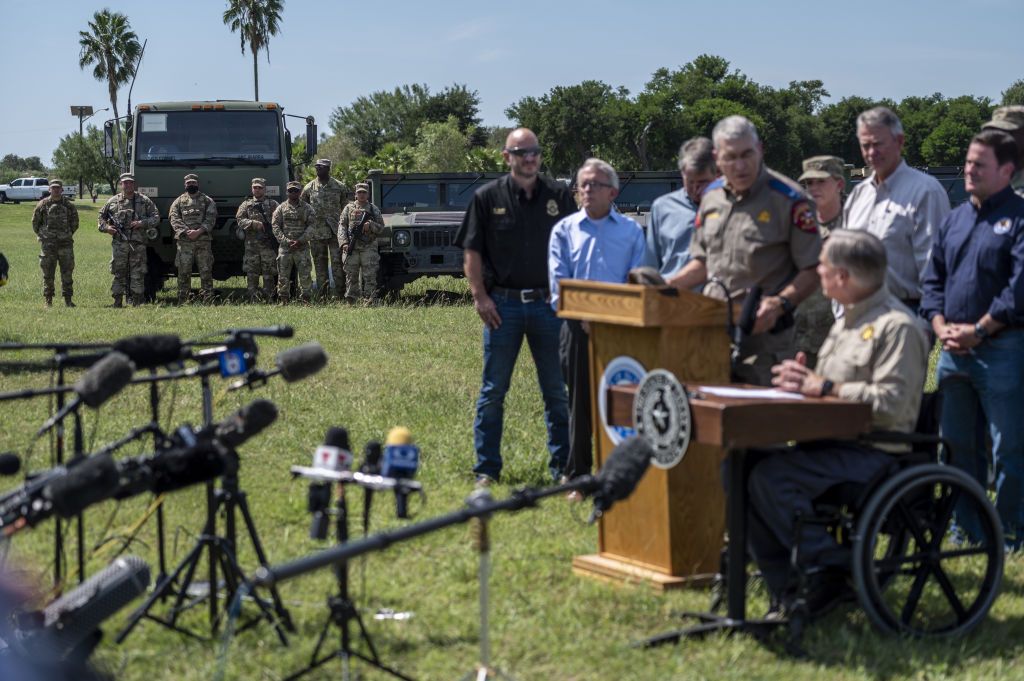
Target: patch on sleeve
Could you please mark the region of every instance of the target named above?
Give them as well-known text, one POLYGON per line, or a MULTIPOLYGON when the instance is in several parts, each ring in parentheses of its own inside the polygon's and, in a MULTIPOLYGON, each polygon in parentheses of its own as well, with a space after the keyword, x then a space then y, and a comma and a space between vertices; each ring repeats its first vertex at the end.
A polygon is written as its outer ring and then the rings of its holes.
POLYGON ((808 233, 815 234, 819 232, 819 226, 813 210, 808 202, 803 201, 793 204, 792 213, 792 225, 801 230, 808 233))

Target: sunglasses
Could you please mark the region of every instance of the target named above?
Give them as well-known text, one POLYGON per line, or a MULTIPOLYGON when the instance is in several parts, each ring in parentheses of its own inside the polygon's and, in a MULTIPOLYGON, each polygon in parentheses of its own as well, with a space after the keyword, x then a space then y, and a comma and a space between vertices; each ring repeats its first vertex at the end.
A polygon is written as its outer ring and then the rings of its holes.
POLYGON ((614 185, 608 183, 602 182, 595 180, 587 181, 580 184, 580 188, 587 190, 592 189, 608 188, 609 189, 614 187, 614 185))
POLYGON ((513 147, 504 149, 510 154, 519 157, 524 157, 531 156, 536 157, 541 155, 541 147, 513 147))
POLYGON ((287 193, 299 193, 300 191, 299 189, 295 188, 289 188, 288 190, 287 188, 287 193))

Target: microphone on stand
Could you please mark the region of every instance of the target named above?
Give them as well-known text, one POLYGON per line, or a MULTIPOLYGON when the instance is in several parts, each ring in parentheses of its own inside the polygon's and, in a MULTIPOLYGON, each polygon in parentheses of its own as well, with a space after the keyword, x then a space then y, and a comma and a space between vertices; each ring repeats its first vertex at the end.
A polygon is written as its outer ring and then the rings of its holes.
POLYGON ((135 368, 126 355, 119 352, 111 352, 97 362, 75 383, 73 389, 77 396, 46 421, 36 434, 36 438, 40 437, 83 404, 91 408, 96 409, 121 390, 130 382, 135 368))
MULTIPOLYGON (((330 427, 326 433, 324 443, 317 448, 313 456, 312 468, 323 471, 338 472, 350 470, 353 458, 350 449, 349 435, 346 429, 339 427, 330 427)), ((317 540, 326 540, 329 522, 329 509, 333 485, 328 482, 311 482, 308 489, 307 506, 312 516, 309 538, 317 540)))
POLYGON ((381 468, 381 475, 386 478, 395 478, 399 484, 395 486, 396 516, 400 519, 408 519, 408 496, 409 490, 400 483, 413 480, 418 470, 420 449, 414 445, 410 431, 403 427, 394 427, 388 434, 385 443, 381 468))
POLYGON ((321 370, 327 364, 327 356, 320 343, 312 342, 283 351, 277 355, 275 361, 276 369, 266 372, 260 370, 252 371, 243 379, 235 382, 228 388, 229 392, 245 387, 253 387, 263 385, 270 377, 280 374, 285 381, 290 383, 301 380, 321 370))

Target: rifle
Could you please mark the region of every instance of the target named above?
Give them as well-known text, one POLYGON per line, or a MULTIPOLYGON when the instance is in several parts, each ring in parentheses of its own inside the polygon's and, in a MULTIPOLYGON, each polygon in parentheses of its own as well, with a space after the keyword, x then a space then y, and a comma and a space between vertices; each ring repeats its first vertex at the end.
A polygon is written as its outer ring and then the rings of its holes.
POLYGON ((266 216, 262 201, 256 201, 255 204, 262 218, 263 230, 262 238, 273 250, 277 251, 279 247, 279 242, 273 234, 271 222, 266 216))
POLYGON ((347 256, 351 255, 354 250, 357 236, 362 234, 363 228, 366 222, 368 222, 372 216, 372 212, 368 208, 363 210, 363 214, 358 224, 354 227, 350 227, 347 234, 346 255, 347 256))
POLYGON ((130 231, 123 223, 111 213, 108 207, 104 207, 101 217, 116 230, 117 234, 127 243, 131 252, 134 252, 135 249, 130 237, 130 231))

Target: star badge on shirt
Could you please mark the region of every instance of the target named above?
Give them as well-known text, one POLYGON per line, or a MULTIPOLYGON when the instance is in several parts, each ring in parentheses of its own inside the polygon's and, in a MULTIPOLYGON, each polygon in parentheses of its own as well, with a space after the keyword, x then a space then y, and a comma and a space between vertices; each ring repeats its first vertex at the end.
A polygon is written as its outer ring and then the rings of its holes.
POLYGON ((558 215, 559 211, 557 202, 553 199, 549 199, 546 204, 546 211, 549 216, 554 217, 558 215))
POLYGON ((874 330, 873 325, 868 324, 862 331, 861 336, 862 340, 867 341, 873 338, 874 334, 874 330))
POLYGON ((993 226, 994 233, 998 235, 1005 235, 1009 233, 1012 227, 1012 219, 1007 217, 996 222, 993 226))
POLYGON ((762 210, 757 217, 757 221, 763 223, 768 223, 771 218, 770 213, 766 210, 762 210))

